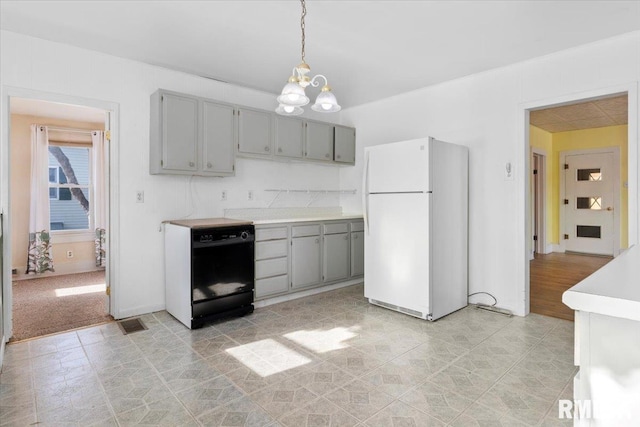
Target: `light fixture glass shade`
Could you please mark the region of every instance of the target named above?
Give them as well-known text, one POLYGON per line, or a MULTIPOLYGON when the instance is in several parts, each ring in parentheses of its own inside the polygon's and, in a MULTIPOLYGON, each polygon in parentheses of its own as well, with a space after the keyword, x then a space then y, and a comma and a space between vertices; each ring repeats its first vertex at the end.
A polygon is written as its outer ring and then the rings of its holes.
POLYGON ((303 87, 302 87, 297 83, 290 82, 285 85, 280 96, 277 99, 280 104, 291 106, 303 106, 309 104, 309 99, 306 95, 303 87))
POLYGON ((341 110, 341 106, 338 105, 336 97, 333 94, 330 89, 324 89, 328 86, 325 86, 321 92, 317 97, 315 103, 311 106, 312 110, 319 112, 326 112, 324 113, 332 112, 336 112, 341 110))
POLYGON ((288 116, 296 116, 302 114, 304 111, 301 107, 297 106, 292 106, 280 104, 276 109, 275 112, 278 114, 288 116))

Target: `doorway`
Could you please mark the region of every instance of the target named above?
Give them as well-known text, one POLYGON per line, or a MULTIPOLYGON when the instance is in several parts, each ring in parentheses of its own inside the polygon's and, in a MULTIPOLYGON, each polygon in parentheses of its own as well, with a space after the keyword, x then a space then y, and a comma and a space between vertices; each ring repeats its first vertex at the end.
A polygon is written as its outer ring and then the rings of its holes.
POLYGON ((109 285, 107 272, 108 199, 109 144, 110 114, 108 110, 86 106, 29 98, 11 97, 9 101, 11 130, 9 135, 10 253, 4 260, 10 260, 12 328, 10 338, 15 341, 110 321, 110 304, 106 290, 109 285))
POLYGON ((635 160, 629 153, 632 131, 629 124, 630 93, 615 93, 529 109, 529 126, 528 139, 531 155, 528 191, 531 245, 527 251, 527 262, 528 306, 531 312, 572 320, 574 312, 562 304, 562 293, 605 265, 627 247, 632 235, 629 222, 630 198, 637 198, 632 194, 627 194, 631 167, 637 168, 635 160), (546 247, 540 244, 540 234, 547 238, 546 247), (548 219, 545 232, 540 230, 543 219, 548 219), (541 209, 542 200, 550 201, 545 208, 541 209), (536 151, 549 153, 546 157, 537 155, 536 151), (540 168, 548 169, 541 177, 540 168))

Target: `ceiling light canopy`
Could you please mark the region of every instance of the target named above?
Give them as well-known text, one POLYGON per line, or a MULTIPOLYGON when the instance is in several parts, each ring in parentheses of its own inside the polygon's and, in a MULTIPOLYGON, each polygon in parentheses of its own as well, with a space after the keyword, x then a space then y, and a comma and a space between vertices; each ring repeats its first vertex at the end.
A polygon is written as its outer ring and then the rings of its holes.
POLYGON ((275 110, 278 114, 285 115, 298 115, 304 112, 302 106, 307 105, 310 100, 305 93, 305 88, 309 86, 316 87, 320 86, 320 79, 325 80, 320 92, 311 108, 315 111, 327 113, 340 111, 341 107, 337 102, 336 96, 332 93, 326 77, 320 74, 313 77, 308 76, 311 70, 309 66, 305 61, 305 23, 306 9, 305 0, 301 0, 302 11, 301 18, 301 32, 302 36, 301 41, 301 63, 297 66, 293 68, 292 74, 277 100, 280 106, 275 110))

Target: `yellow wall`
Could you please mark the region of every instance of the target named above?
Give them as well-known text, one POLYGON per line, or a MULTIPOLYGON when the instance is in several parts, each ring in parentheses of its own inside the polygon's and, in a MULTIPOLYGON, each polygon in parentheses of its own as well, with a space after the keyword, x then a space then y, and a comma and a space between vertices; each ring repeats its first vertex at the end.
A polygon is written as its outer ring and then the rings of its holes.
POLYGON ((628 190, 624 184, 627 180, 628 166, 628 126, 624 125, 614 126, 574 131, 560 132, 552 134, 534 126, 530 126, 530 146, 547 150, 547 195, 546 199, 547 205, 546 219, 547 223, 547 243, 559 244, 560 229, 559 218, 560 206, 559 201, 560 193, 559 164, 561 151, 602 148, 609 147, 619 147, 620 155, 620 246, 625 249, 628 245, 628 190))
MULTIPOLYGON (((11 166, 11 196, 10 200, 11 222, 11 234, 12 268, 17 268, 20 274, 25 273, 27 262, 28 238, 30 200, 31 146, 30 124, 42 124, 92 130, 102 130, 105 126, 101 123, 92 123, 53 119, 34 116, 13 114, 11 120, 10 160, 11 166)), ((70 272, 75 270, 72 264, 87 265, 94 259, 94 240, 81 242, 55 243, 55 235, 52 239, 52 253, 55 267, 60 271, 70 272), (73 251, 75 257, 67 258, 65 254, 69 250, 73 251)))

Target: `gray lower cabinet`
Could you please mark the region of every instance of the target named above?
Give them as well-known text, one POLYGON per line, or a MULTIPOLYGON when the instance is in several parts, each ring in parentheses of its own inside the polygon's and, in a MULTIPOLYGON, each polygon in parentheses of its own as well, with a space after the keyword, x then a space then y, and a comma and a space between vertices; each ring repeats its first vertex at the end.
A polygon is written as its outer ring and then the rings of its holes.
POLYGON ((323 282, 330 282, 342 279, 348 279, 350 267, 349 264, 349 233, 340 233, 338 234, 330 234, 324 236, 323 260, 323 282))
POLYGON ((364 229, 362 220, 335 221, 301 222, 282 224, 256 225, 255 268, 256 275, 255 296, 257 300, 348 280, 361 277, 364 271, 364 229))
POLYGON ((305 158, 308 159, 329 161, 329 162, 333 161, 334 127, 332 124, 307 121, 305 127, 306 131, 305 150, 305 158))
POLYGON ((272 116, 269 112, 244 108, 238 109, 238 153, 254 155, 271 156, 272 146, 272 116))
POLYGON ((364 231, 356 231, 351 233, 350 258, 351 267, 350 270, 350 277, 362 276, 364 273, 364 231))
POLYGON ((301 288, 317 284, 321 282, 321 252, 320 235, 315 236, 309 236, 292 238, 291 253, 292 288, 301 288))
POLYGON ((259 299, 280 294, 285 293, 289 290, 289 251, 288 226, 275 226, 277 227, 256 228, 255 259, 255 299, 259 299))

